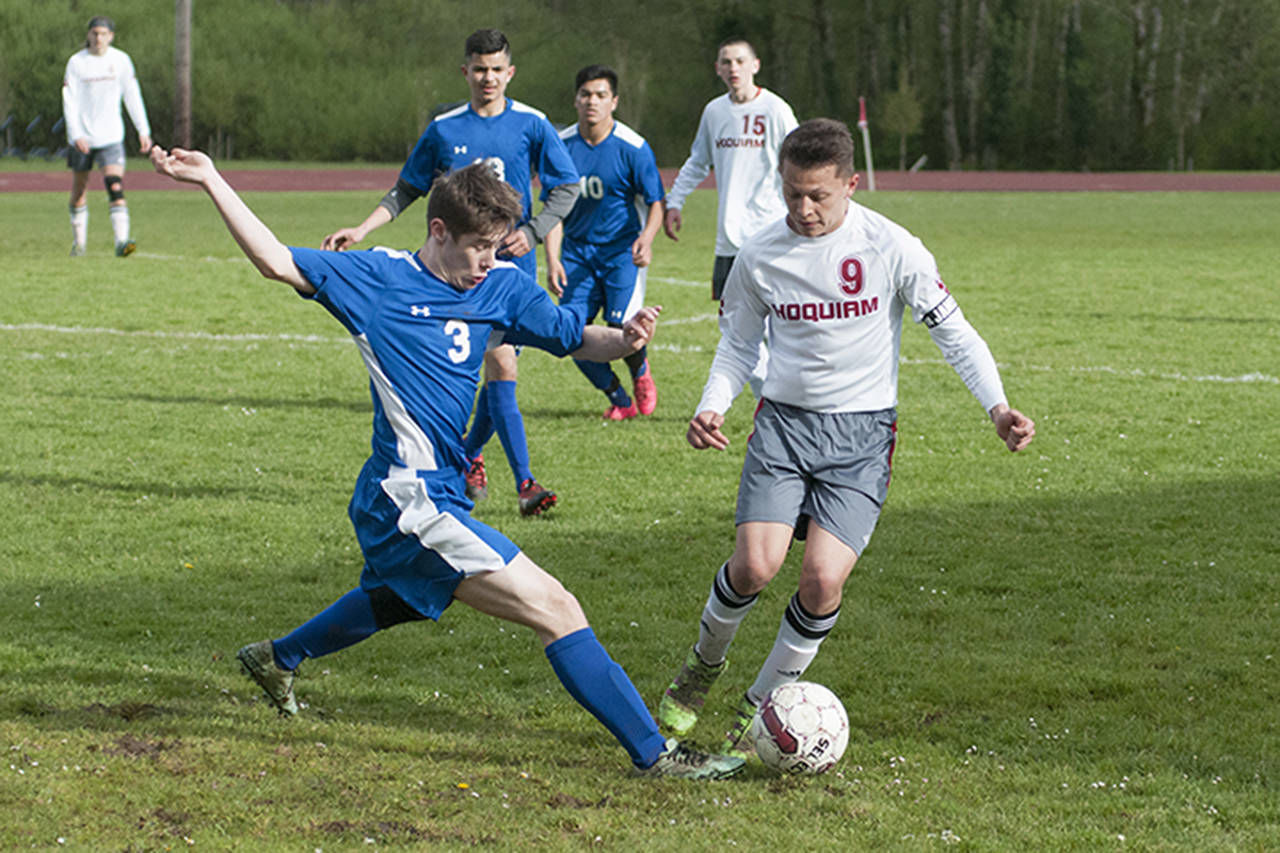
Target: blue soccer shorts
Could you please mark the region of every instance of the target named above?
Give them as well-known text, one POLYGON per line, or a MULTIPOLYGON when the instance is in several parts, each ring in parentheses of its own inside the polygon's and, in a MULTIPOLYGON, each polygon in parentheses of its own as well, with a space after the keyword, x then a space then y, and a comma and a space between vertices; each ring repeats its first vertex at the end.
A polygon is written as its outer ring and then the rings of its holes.
POLYGON ((519 548, 501 533, 468 515, 473 503, 465 497, 465 479, 460 471, 417 471, 381 464, 370 458, 361 473, 348 511, 365 559, 360 585, 367 592, 379 587, 388 587, 420 614, 436 621, 452 601, 457 584, 467 576, 503 569, 519 552, 519 548))
POLYGON ((561 305, 581 304, 585 306, 587 322, 591 322, 603 309, 604 319, 608 324, 620 326, 643 306, 646 283, 646 268, 637 267, 633 262, 630 242, 600 246, 592 244, 572 244, 566 241, 563 246, 562 261, 566 274, 567 282, 559 301, 561 305))

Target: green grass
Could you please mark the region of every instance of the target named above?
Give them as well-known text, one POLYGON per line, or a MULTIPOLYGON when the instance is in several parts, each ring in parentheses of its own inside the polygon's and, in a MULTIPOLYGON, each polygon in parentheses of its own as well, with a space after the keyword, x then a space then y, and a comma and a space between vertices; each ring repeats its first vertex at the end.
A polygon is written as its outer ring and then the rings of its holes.
MULTIPOLYGON (((360 560, 344 509, 368 445, 368 383, 355 350, 323 311, 256 277, 200 194, 131 192, 138 256, 111 258, 105 209, 94 199, 89 258, 68 260, 63 194, 7 194, 0 294, 0 389, 5 400, 0 465, 0 741, 0 849, 459 849, 689 849, 1266 850, 1280 831, 1277 633, 1280 549, 1280 313, 1272 291, 1280 208, 1265 194, 859 194, 924 238, 967 314, 996 352, 1011 401, 1038 421, 1038 438, 1025 454, 1004 453, 980 409, 919 327, 905 330, 894 485, 877 532, 848 586, 843 616, 808 675, 842 695, 854 728, 846 759, 826 778, 776 779, 755 764, 743 778, 712 785, 630 779, 622 749, 562 692, 531 633, 454 607, 440 624, 407 624, 301 670, 302 716, 278 721, 233 664, 239 644, 285 632, 354 585, 360 560)), ((497 444, 489 453, 493 495, 476 516, 508 533, 579 596, 603 641, 653 703, 687 650, 713 572, 731 548, 733 501, 752 405, 742 399, 728 416, 729 452, 694 453, 682 439, 718 338, 705 280, 711 271, 713 196, 695 194, 679 244, 659 238, 649 297, 667 308, 651 358, 661 393, 657 415, 637 422, 601 423, 605 402, 569 364, 532 351, 521 358, 521 396, 536 471, 564 500, 548 519, 521 520, 497 444)), ((797 571, 795 554, 737 638, 732 666, 693 736, 708 746, 770 645, 797 571)), ((307 244, 369 212, 373 194, 250 194, 249 201, 286 241, 307 244)), ((377 235, 380 243, 415 248, 423 224, 417 208, 377 235)))

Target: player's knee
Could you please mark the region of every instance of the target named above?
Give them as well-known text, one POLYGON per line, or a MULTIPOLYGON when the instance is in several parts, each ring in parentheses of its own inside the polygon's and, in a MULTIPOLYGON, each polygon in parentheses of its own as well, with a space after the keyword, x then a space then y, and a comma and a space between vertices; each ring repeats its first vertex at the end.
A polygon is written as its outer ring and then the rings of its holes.
POLYGON ((807 573, 802 571, 798 589, 800 604, 812 614, 827 614, 839 608, 842 598, 844 578, 830 573, 807 573))
POLYGON ((120 175, 106 175, 103 179, 108 198, 111 203, 124 201, 123 181, 120 175))
POLYGON ((586 625, 587 621, 583 609, 575 596, 561 585, 557 583, 557 588, 549 595, 545 605, 548 616, 548 628, 559 637, 577 630, 586 625))
POLYGON ((486 381, 516 381, 518 374, 518 361, 513 347, 504 345, 489 351, 485 357, 485 375, 486 381))
POLYGON ((770 556, 765 550, 749 549, 743 552, 736 553, 730 563, 729 571, 731 584, 735 592, 744 596, 753 595, 764 589, 780 569, 780 561, 770 556))

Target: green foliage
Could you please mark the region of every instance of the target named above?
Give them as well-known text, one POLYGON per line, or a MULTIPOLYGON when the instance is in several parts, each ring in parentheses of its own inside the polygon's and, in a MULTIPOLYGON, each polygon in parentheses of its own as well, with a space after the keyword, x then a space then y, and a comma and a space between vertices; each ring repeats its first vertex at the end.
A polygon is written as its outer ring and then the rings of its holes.
MULTIPOLYGON (((645 133, 664 167, 682 163, 705 101, 724 91, 712 70, 715 46, 730 34, 752 39, 763 63, 758 81, 788 99, 801 119, 821 115, 856 121, 859 95, 868 99, 874 144, 897 147, 904 141, 898 81, 906 74, 923 115, 920 129, 906 132, 908 162, 925 153, 934 167, 1046 169, 1278 168, 1280 137, 1270 131, 1280 124, 1280 2, 1081 3, 1077 0, 945 0, 876 0, 859 4, 809 0, 787 7, 765 0, 657 0, 602 10, 586 0, 480 0, 467 4, 465 17, 447 0, 220 0, 196 3, 193 18, 193 136, 200 145, 229 138, 237 157, 401 162, 437 105, 466 97, 458 71, 462 41, 476 27, 497 26, 510 34, 518 72, 509 94, 545 111, 556 123, 573 121, 571 77, 583 65, 603 61, 621 72, 620 117, 645 133), (942 55, 938 18, 945 11, 953 25, 952 55, 942 55), (953 115, 959 151, 945 150, 946 116, 953 115), (948 88, 955 93, 951 111, 945 109, 948 88)), ((0 28, 7 48, 0 55, 0 119, 12 112, 21 128, 38 114, 47 118, 36 140, 15 140, 23 147, 50 144, 48 129, 60 113, 58 83, 66 58, 79 47, 90 9, 79 1, 0 0, 0 28)), ((171 6, 146 0, 116 0, 117 45, 134 57, 157 138, 164 144, 173 125, 173 24, 171 6)))
MULTIPOLYGON (((851 746, 836 774, 816 779, 776 779, 755 764, 742 779, 708 786, 629 779, 622 750, 562 692, 531 635, 455 606, 440 624, 405 625, 301 669, 299 719, 276 720, 232 662, 239 644, 288 631, 354 584, 360 561, 344 508, 367 449, 370 412, 366 373, 350 342, 325 312, 253 273, 198 192, 130 192, 138 255, 114 259, 104 217, 93 214, 88 258, 67 259, 63 194, 8 194, 0 365, 6 405, 0 464, 0 730, 0 848, 309 850, 610 847, 623 850, 880 850, 959 846, 981 850, 1269 850, 1280 822, 1277 650, 1280 407, 1273 260, 1280 213, 1262 194, 858 194, 918 234, 937 256, 948 284, 999 360, 1010 400, 1038 421, 1036 443, 1016 457, 1003 451, 978 407, 920 328, 904 330, 895 479, 878 531, 849 583, 842 618, 808 674, 841 694, 854 724, 851 746)), ((694 193, 679 244, 660 238, 648 288, 665 313, 651 358, 661 397, 654 417, 602 424, 605 401, 569 364, 532 351, 521 357, 521 394, 535 469, 564 499, 547 519, 521 520, 497 444, 490 445, 491 498, 476 510, 576 592, 606 645, 652 703, 684 656, 713 571, 732 546, 733 498, 753 405, 744 398, 728 413, 729 452, 693 452, 682 438, 718 339, 708 296, 715 197, 694 193)), ((771 644, 798 567, 795 553, 735 640, 731 666, 693 737, 709 745, 771 644)), ((286 242, 311 244, 373 203, 365 194, 288 193, 247 198, 286 242)), ((378 243, 411 248, 421 239, 422 219, 410 213, 378 232, 378 243)))

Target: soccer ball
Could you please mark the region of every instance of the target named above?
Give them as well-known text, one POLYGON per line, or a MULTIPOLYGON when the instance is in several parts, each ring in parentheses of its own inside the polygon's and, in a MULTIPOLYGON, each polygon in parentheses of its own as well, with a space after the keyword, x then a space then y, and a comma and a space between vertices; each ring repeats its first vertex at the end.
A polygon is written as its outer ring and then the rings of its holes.
POLYGON ((783 774, 821 774, 830 769, 842 756, 848 744, 849 730, 847 714, 838 697, 826 687, 812 682, 799 681, 776 687, 761 704, 752 722, 752 730, 756 752, 764 764, 783 774))

